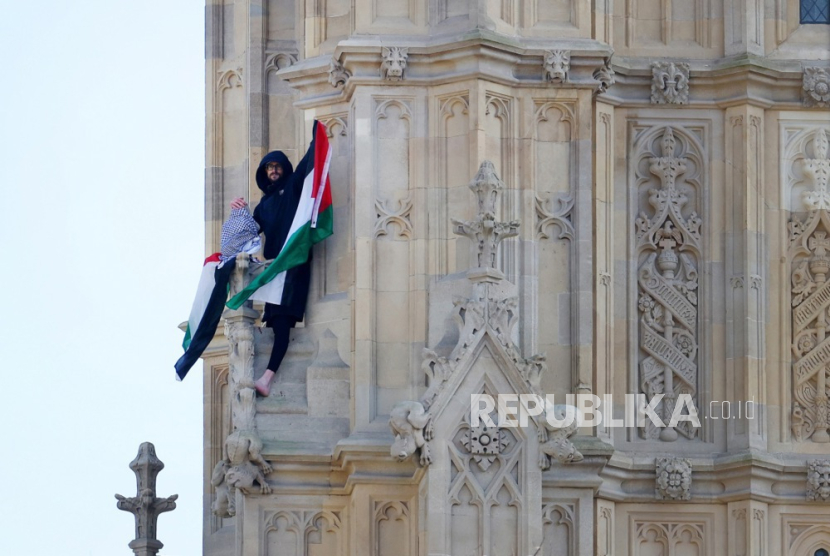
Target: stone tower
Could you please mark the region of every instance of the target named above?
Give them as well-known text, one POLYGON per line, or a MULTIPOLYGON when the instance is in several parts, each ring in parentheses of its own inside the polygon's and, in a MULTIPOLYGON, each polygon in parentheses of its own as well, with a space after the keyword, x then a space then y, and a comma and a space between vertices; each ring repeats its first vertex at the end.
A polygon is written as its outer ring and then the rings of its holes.
MULTIPOLYGON (((230 311, 205 356, 204 554, 214 556, 341 555, 820 556, 830 550, 830 147, 830 30, 827 0, 209 0, 206 7, 206 252, 215 252, 232 197, 260 198, 253 176, 261 156, 279 148, 296 164, 310 141, 311 121, 323 121, 331 141, 335 234, 315 248, 308 310, 267 398, 254 398, 251 382, 265 370, 271 343, 270 330, 258 328, 259 306, 230 311), (609 394, 602 424, 571 430, 532 417, 523 428, 471 422, 471 398, 481 395, 609 394), (675 411, 699 413, 700 424, 610 426, 610 416, 624 422, 626 394, 639 394, 666 423, 675 411)), ((245 262, 239 263, 234 288, 249 278, 245 262)))

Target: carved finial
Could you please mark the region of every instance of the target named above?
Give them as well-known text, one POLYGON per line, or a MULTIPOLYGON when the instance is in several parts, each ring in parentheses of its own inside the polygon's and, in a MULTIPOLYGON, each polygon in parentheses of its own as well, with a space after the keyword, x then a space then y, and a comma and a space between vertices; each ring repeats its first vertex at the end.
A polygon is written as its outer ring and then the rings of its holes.
POLYGON ((497 175, 491 161, 483 161, 478 172, 469 187, 477 195, 478 213, 476 220, 472 221, 460 221, 453 219, 456 234, 466 236, 476 243, 477 251, 477 271, 484 270, 489 279, 499 280, 504 278, 496 268, 496 253, 498 245, 504 239, 518 235, 519 221, 497 222, 495 218, 497 193, 506 186, 497 175))
POLYGON ((140 445, 137 456, 129 465, 136 475, 137 483, 137 496, 128 498, 116 493, 117 509, 133 513, 135 517, 135 530, 136 538, 128 544, 137 556, 154 556, 164 546, 156 537, 158 516, 164 512, 170 511, 176 508, 175 501, 179 495, 173 495, 167 498, 156 498, 156 479, 159 472, 163 469, 164 465, 156 456, 153 443, 145 442, 140 445))

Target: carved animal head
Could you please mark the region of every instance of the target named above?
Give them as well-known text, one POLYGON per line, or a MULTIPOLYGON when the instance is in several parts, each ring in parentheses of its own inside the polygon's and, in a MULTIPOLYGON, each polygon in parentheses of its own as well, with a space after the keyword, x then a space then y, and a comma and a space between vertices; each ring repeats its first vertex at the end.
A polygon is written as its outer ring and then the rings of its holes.
POLYGON ((384 79, 392 81, 401 81, 404 75, 404 71, 407 65, 408 47, 382 47, 382 55, 381 74, 384 79))
POLYGON ((405 433, 403 434, 397 434, 393 443, 390 449, 390 454, 396 461, 401 462, 405 461, 411 457, 415 453, 417 446, 414 437, 412 433, 405 433))
POLYGON ((570 54, 566 51, 546 51, 544 59, 545 78, 549 81, 560 83, 565 83, 570 67, 570 54))

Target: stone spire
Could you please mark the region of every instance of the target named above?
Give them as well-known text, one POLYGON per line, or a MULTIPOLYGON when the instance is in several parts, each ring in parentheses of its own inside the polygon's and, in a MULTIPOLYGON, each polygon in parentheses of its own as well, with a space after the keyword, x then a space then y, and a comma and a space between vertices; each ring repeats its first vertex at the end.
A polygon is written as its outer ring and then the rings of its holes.
POLYGON ((155 556, 164 545, 156 538, 156 529, 158 516, 164 512, 170 511, 176 508, 175 501, 179 495, 173 495, 167 498, 156 498, 156 479, 159 472, 163 469, 164 465, 156 456, 153 443, 145 442, 140 445, 137 456, 129 465, 136 475, 137 483, 137 496, 128 498, 116 493, 118 509, 133 513, 135 517, 135 539, 128 544, 137 556, 155 556))

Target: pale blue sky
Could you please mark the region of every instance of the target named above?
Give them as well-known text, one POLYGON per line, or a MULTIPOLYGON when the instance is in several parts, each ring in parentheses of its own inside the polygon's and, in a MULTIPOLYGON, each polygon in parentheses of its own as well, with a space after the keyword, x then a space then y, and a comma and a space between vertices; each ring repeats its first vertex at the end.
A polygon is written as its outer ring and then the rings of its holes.
POLYGON ((152 441, 166 466, 158 480, 159 495, 179 494, 178 509, 159 518, 159 535, 165 556, 189 556, 201 553, 202 371, 200 362, 183 383, 176 383, 172 366, 181 352, 179 323, 187 317, 203 259, 204 85, 204 4, 202 0, 84 1, 2 2, 0 44, 3 58, 0 86, 0 232, 5 248, 5 270, 0 278, 4 299, 0 329, 0 424, 3 428, 0 471, 4 486, 0 502, 0 555, 110 556, 132 554, 127 544, 134 536, 133 515, 117 510, 113 494, 135 495, 135 478, 128 466, 142 441, 152 441))

